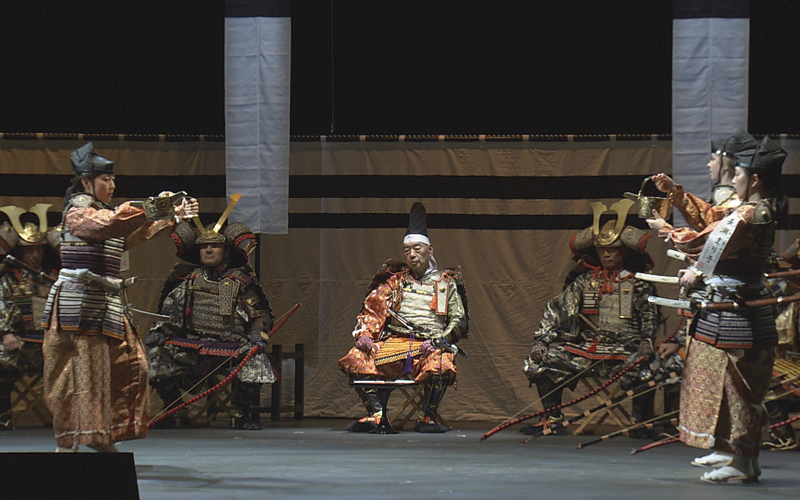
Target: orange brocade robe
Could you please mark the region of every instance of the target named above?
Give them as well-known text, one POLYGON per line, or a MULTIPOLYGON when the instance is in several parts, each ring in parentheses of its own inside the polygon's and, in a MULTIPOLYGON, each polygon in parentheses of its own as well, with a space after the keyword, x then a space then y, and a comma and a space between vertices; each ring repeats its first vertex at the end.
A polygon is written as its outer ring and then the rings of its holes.
MULTIPOLYGON (((111 317, 103 312, 103 302, 96 304, 96 297, 105 297, 106 313, 113 303, 119 303, 119 293, 94 283, 80 282, 62 275, 52 288, 47 307, 50 313, 45 325, 44 352, 44 389, 46 402, 53 415, 53 427, 58 447, 77 448, 78 444, 103 446, 114 442, 145 437, 148 429, 149 397, 146 354, 136 331, 124 316, 122 322, 122 336, 110 331, 101 325, 111 317), (97 328, 64 328, 58 312, 68 304, 71 309, 91 307, 96 311, 97 328), (80 297, 91 297, 90 303, 81 301, 80 297)), ((64 222, 67 232, 83 241, 71 246, 62 242, 62 254, 65 258, 65 269, 91 268, 98 260, 103 262, 100 268, 110 268, 109 273, 95 273, 111 277, 118 276, 118 255, 105 255, 116 246, 104 244, 112 240, 119 240, 120 248, 128 248, 171 226, 171 221, 148 222, 144 216, 144 211, 125 203, 115 210, 86 207, 72 207, 67 211, 64 222), (90 254, 85 266, 74 264, 90 254)))
POLYGON ((466 314, 461 299, 456 291, 454 274, 450 271, 434 271, 416 281, 405 267, 403 271, 392 273, 390 277, 371 291, 366 298, 358 318, 354 338, 366 335, 373 337, 375 348, 370 352, 363 352, 354 346, 339 362, 340 369, 350 375, 388 380, 410 377, 416 381, 421 382, 435 375, 448 374, 450 385, 456 381, 456 368, 453 354, 448 351, 438 350, 425 356, 420 349, 422 342, 434 334, 418 333, 414 338, 398 332, 392 321, 389 310, 401 312, 411 304, 418 315, 415 320, 420 321, 421 317, 429 317, 432 325, 439 321, 440 333, 448 333, 458 331, 454 327, 466 314), (436 283, 448 283, 447 314, 436 317, 432 300, 427 288, 433 289, 436 283), (412 360, 411 374, 403 374, 405 362, 410 352, 412 360))

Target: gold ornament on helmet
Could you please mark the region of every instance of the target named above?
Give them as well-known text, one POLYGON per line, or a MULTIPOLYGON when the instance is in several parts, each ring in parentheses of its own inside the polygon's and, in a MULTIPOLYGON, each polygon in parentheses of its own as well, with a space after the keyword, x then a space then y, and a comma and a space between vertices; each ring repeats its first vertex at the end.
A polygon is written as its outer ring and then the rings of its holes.
POLYGON ((48 203, 39 203, 31 207, 28 211, 16 206, 8 205, 0 208, 1 211, 7 215, 12 226, 19 236, 21 240, 20 244, 26 246, 47 244, 46 238, 48 233, 47 212, 52 205, 48 203), (26 222, 23 226, 20 216, 26 213, 30 213, 34 214, 38 217, 39 223, 38 227, 33 222, 26 222))
POLYGON ((625 228, 627 214, 631 206, 635 204, 632 200, 626 199, 621 199, 608 208, 601 202, 594 202, 590 203, 594 215, 592 228, 593 242, 595 246, 618 246, 623 243, 617 241, 625 228), (616 212, 617 216, 616 220, 610 220, 600 228, 600 221, 602 214, 610 210, 616 212))
POLYGON ((218 243, 224 243, 226 239, 225 235, 219 232, 223 225, 242 195, 237 193, 230 196, 231 201, 216 223, 208 228, 204 227, 197 216, 193 217, 193 219, 199 231, 199 236, 196 241, 195 244, 218 243))

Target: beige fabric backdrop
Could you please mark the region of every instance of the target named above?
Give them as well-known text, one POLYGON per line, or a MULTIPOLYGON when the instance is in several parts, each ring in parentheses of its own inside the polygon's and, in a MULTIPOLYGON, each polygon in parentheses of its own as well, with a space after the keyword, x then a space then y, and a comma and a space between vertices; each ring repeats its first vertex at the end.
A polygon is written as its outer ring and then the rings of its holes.
MULTIPOLYGON (((567 243, 574 230, 446 230, 431 227, 429 231, 440 267, 461 266, 465 277, 472 320, 470 338, 460 344, 469 354, 469 359, 458 359, 459 375, 458 389, 447 394, 442 410, 449 420, 501 421, 527 407, 538 398, 520 370, 545 302, 560 291, 565 273, 572 267, 567 243)), ((288 346, 303 342, 307 348, 305 391, 306 416, 357 417, 364 411, 335 363, 352 345, 351 332, 370 278, 386 258, 400 258, 403 229, 290 229, 287 235, 261 235, 261 281, 278 317, 299 301, 303 305, 273 341, 288 346)), ((305 142, 292 142, 290 175, 372 175, 379 184, 383 175, 575 176, 646 175, 671 169, 670 141, 609 141, 595 142, 305 142)), ((224 144, 219 142, 164 142, 94 141, 98 152, 118 162, 121 184, 127 175, 165 175, 208 176, 209 182, 217 182, 224 173, 224 144)), ((84 142, 69 140, 12 141, 0 139, 0 165, 3 173, 27 173, 34 182, 48 182, 48 175, 70 173, 68 153, 84 142)), ((489 192, 484 199, 421 199, 430 214, 544 215, 589 214, 588 200, 495 200, 489 192)), ((131 251, 131 274, 140 277, 130 296, 137 307, 154 311, 163 278, 176 260, 170 238, 159 238, 131 251)), ((290 199, 290 214, 351 213, 406 213, 416 199, 411 191, 402 198, 364 198, 290 199)), ((653 237, 647 247, 656 262, 655 273, 674 273, 678 266, 664 257, 665 244, 653 237)), ((39 201, 52 202, 59 211, 62 198, 0 197, 0 205, 14 204, 27 208, 39 201)), ((200 199, 203 212, 220 213, 226 204, 221 198, 200 199)), ((800 173, 796 147, 787 161, 786 173, 800 173)), ((151 319, 137 316, 140 331, 144 336, 151 319)), ((622 196, 622 192, 610 192, 603 201, 608 205, 622 196)), ((182 186, 153 186, 152 195, 163 189, 180 190, 182 186)), ((677 290, 661 285, 661 295, 674 296, 677 290)), ((797 236, 797 231, 782 236, 784 242, 797 236)))

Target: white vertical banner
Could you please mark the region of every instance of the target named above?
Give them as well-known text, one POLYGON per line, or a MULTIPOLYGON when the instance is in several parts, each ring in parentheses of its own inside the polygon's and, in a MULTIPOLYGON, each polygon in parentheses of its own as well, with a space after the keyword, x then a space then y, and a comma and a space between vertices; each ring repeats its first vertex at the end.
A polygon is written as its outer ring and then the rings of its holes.
POLYGON ((243 195, 228 220, 246 223, 254 233, 283 234, 288 233, 289 143, 291 48, 291 19, 289 15, 289 0, 228 0, 226 4, 225 21, 225 98, 226 190, 228 195, 239 193, 243 195))
POLYGON ((673 177, 686 191, 701 197, 709 196, 711 183, 706 165, 710 159, 711 140, 721 140, 733 134, 741 127, 746 129, 748 116, 749 0, 732 0, 725 2, 710 0, 675 0, 673 18, 672 103, 672 131, 673 177))

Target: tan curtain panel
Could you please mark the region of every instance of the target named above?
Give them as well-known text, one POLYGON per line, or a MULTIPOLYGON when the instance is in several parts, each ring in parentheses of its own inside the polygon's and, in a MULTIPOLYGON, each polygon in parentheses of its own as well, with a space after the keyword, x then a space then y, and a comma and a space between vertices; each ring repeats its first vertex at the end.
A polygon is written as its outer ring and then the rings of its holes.
MULTIPOLYGON (((459 344, 470 356, 458 359, 458 389, 449 391, 441 407, 448 420, 502 421, 529 406, 539 398, 519 368, 528 352, 545 302, 560 291, 572 263, 567 241, 578 230, 591 224, 590 200, 612 204, 627 190, 637 191, 646 175, 671 171, 671 142, 661 138, 579 140, 571 137, 550 141, 435 138, 421 141, 401 137, 388 140, 320 140, 291 142, 289 221, 288 235, 260 235, 260 279, 278 317, 299 301, 303 305, 273 340, 287 348, 297 342, 306 344, 305 405, 307 417, 356 417, 364 411, 336 363, 353 345, 351 333, 370 279, 386 258, 402 258, 401 247, 409 209, 416 200, 426 204, 430 234, 440 268, 460 265, 466 281, 471 318, 470 337, 459 344)), ((213 222, 224 209, 224 141, 133 140, 94 140, 98 153, 117 162, 119 197, 142 198, 162 191, 184 189, 200 199, 204 222, 213 222)), ((53 203, 57 213, 71 174, 68 153, 85 142, 76 138, 67 140, 41 139, 14 140, 0 138, 0 205, 13 204, 27 208, 40 201, 53 203)), ((137 308, 155 311, 162 281, 176 260, 171 238, 160 238, 132 250, 130 275, 140 276, 129 297, 137 308)), ((665 244, 652 237, 647 247, 656 262, 655 273, 674 273, 678 265, 664 257, 665 244)), ((786 172, 799 174, 797 147, 786 162, 786 172)), ((141 335, 145 335, 153 319, 136 315, 141 335)), ((678 291, 662 285, 661 295, 673 297, 678 291)), ((292 371, 287 363, 283 380, 290 381, 292 371)), ((798 237, 795 230, 781 238, 798 237)))

